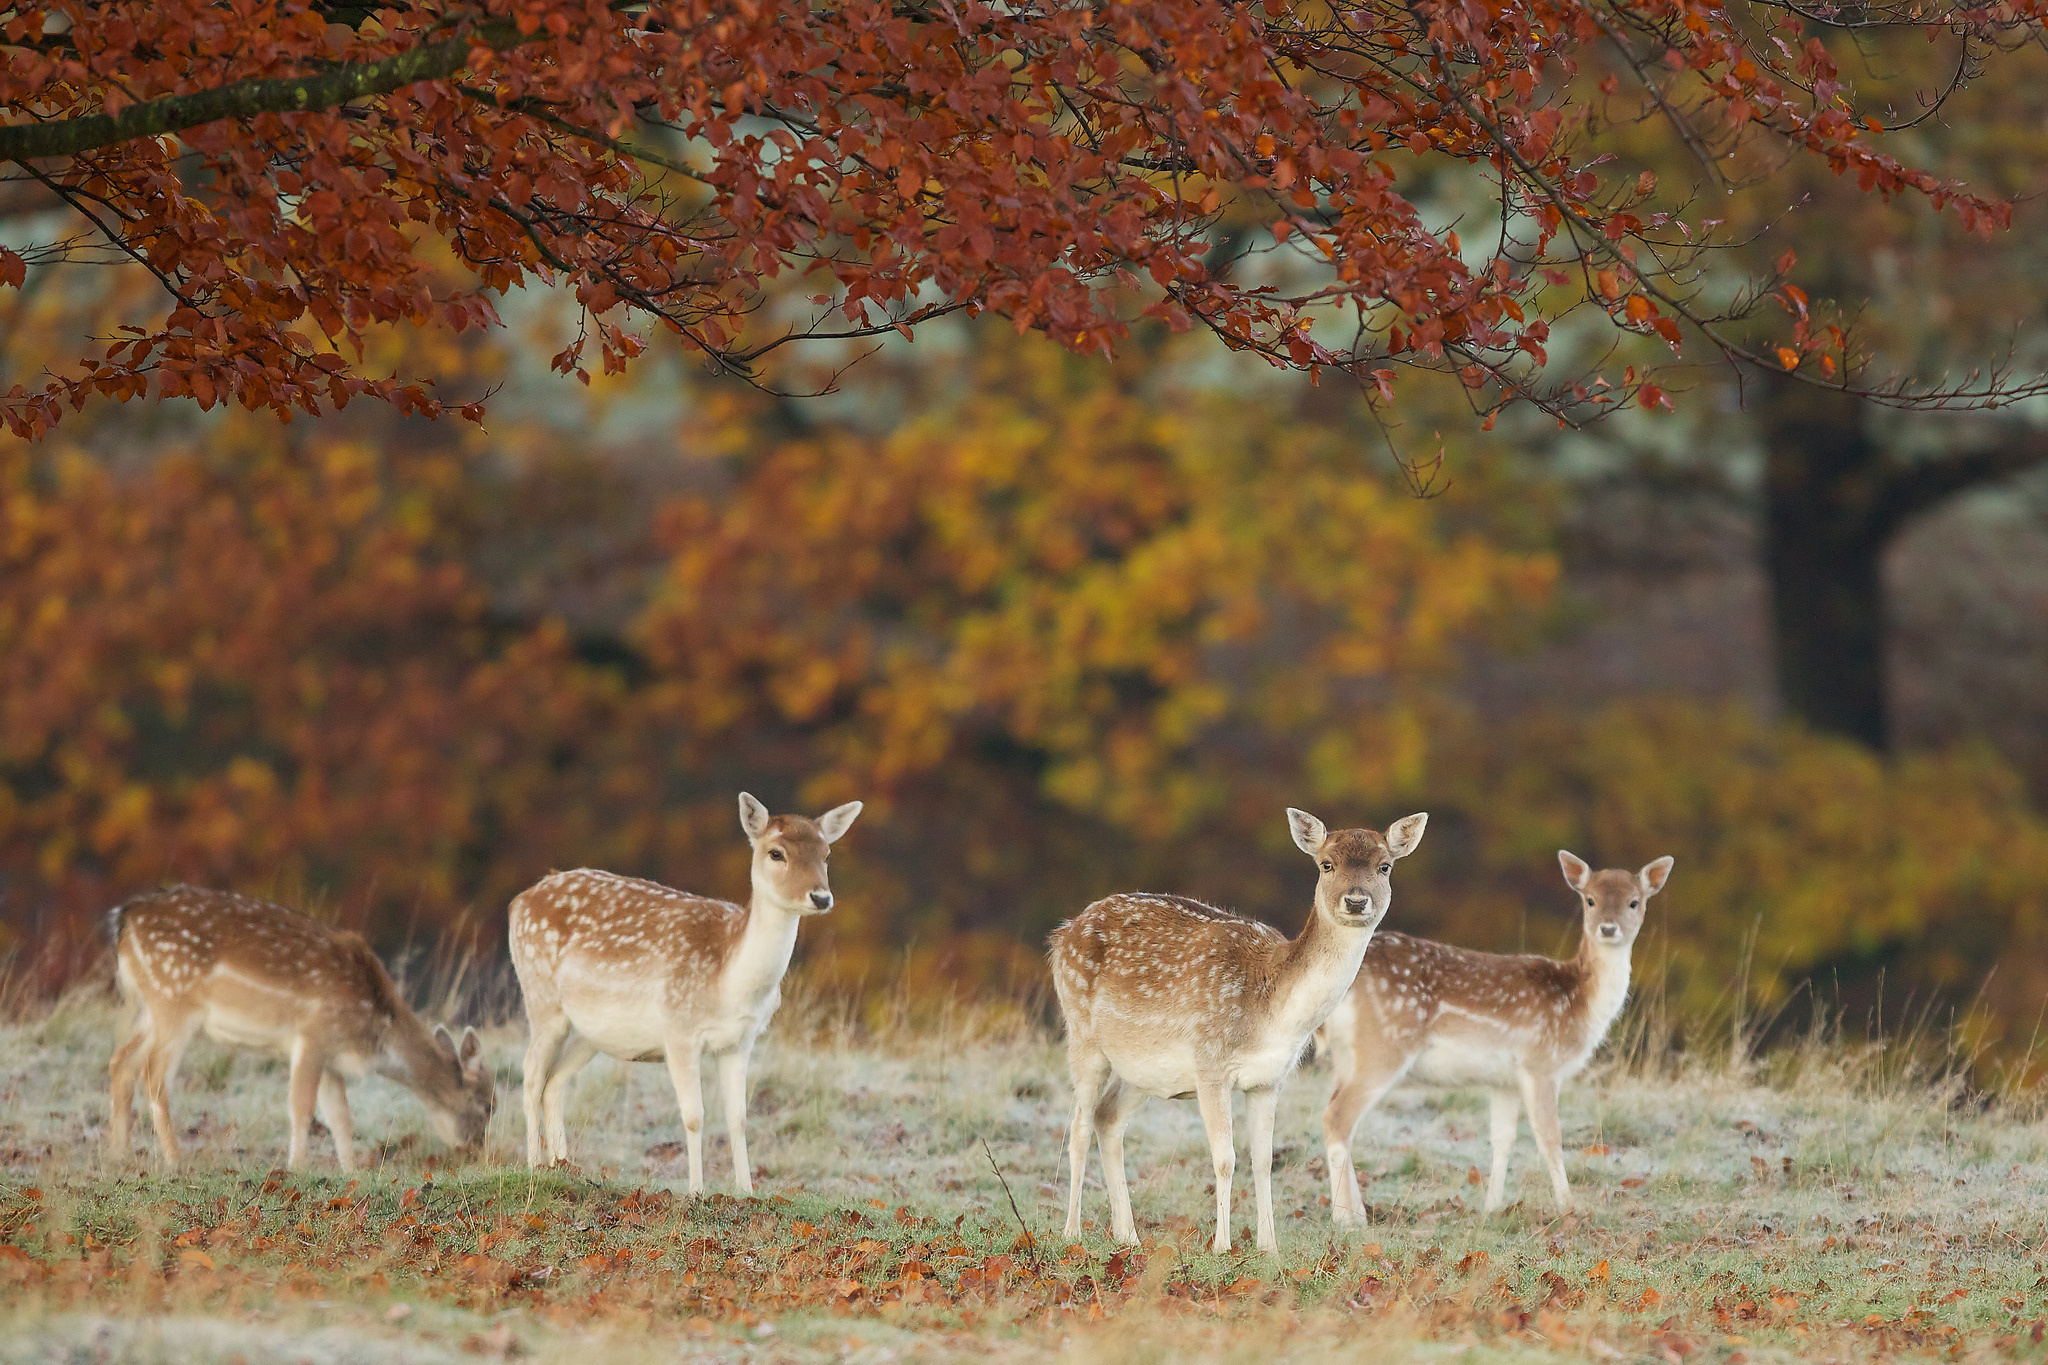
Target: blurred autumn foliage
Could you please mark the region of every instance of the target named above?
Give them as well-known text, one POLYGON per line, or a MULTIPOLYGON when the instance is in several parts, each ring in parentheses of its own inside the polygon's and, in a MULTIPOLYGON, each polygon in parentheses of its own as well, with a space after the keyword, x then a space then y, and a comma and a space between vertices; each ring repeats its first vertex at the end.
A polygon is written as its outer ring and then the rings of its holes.
MULTIPOLYGON (((594 434, 634 390, 602 387, 576 417, 529 412, 485 433, 378 412, 280 428, 267 415, 229 414, 149 436, 84 420, 0 458, 0 873, 11 940, 55 983, 99 951, 89 921, 121 895, 172 877, 281 895, 366 924, 381 941, 496 946, 508 896, 551 868, 596 864, 715 894, 744 895, 746 861, 733 792, 811 811, 856 796, 871 807, 834 867, 842 908, 807 930, 801 951, 824 980, 1012 990, 1034 981, 1044 931, 1107 890, 1138 886, 1194 893, 1294 927, 1313 873, 1285 838, 1284 804, 1370 825, 1427 808, 1431 836, 1400 872, 1393 922, 1484 948, 1569 949, 1572 918, 1552 850, 1633 866, 1671 852, 1679 866, 1640 957, 1686 1008, 1724 1001, 1741 962, 1766 1003, 1814 974, 1968 999, 1997 962, 1985 1001, 2022 1034, 2047 987, 2048 825, 1995 756, 1967 751, 1892 759, 1733 709, 1655 698, 1588 713, 1564 699, 1501 717, 1464 702, 1458 680, 1545 628, 1557 571, 1544 486, 1471 452, 1442 496, 1415 498, 1342 400, 1214 382, 1145 354, 1099 364, 988 328, 966 328, 942 365, 874 366, 830 419, 742 389, 692 384, 681 421, 635 463, 594 434)), ((503 359, 472 344, 463 363, 503 378, 503 359)))

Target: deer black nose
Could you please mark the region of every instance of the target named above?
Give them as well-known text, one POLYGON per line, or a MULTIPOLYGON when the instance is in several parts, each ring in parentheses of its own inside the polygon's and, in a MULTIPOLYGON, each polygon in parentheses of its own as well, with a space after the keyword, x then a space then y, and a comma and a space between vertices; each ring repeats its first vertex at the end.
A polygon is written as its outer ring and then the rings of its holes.
POLYGON ((1370 903, 1368 895, 1362 891, 1353 891, 1347 893, 1343 898, 1343 904, 1349 913, 1358 914, 1363 913, 1370 903))
POLYGON ((1621 938, 1622 931, 1619 925, 1611 922, 1603 922, 1598 927, 1598 931, 1601 937, 1606 940, 1617 940, 1621 938))
POLYGON ((831 892, 824 890, 815 890, 809 893, 809 899, 813 907, 821 911, 830 909, 833 903, 833 896, 831 892))

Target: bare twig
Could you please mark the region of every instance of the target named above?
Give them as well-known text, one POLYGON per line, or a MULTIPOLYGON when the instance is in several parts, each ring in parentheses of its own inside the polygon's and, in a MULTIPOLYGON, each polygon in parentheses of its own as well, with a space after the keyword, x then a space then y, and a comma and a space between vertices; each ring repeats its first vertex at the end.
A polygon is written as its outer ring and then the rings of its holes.
POLYGON ((982 1137, 981 1144, 994 1172, 997 1176, 1022 1232, 1028 1254, 1035 1268, 1042 1268, 1041 1255, 1038 1240, 1023 1217, 1010 1186, 985 1137, 982 1137))

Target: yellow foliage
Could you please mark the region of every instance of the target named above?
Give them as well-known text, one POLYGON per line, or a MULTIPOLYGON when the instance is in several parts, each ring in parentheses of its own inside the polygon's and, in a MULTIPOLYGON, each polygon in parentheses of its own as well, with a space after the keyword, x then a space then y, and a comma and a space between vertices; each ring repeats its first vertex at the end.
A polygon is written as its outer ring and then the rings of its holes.
MULTIPOLYGON (((1574 902, 1558 881, 1551 852, 1564 846, 1602 865, 1637 866, 1667 852, 1678 859, 1668 889, 1652 903, 1644 966, 1667 973, 1672 998, 1694 1010, 1725 1002, 1744 958, 1757 1003, 1778 1002, 1801 980, 1867 992, 1880 969, 1890 978, 1887 994, 1968 1005, 1982 985, 1984 1004, 2024 1035, 2048 987, 2048 958, 2041 953, 2048 900, 2048 828, 2015 773, 1986 750, 1917 755, 1887 762, 1854 744, 1759 720, 1739 709, 1652 701, 1615 707, 1589 717, 1536 716, 1503 728, 1439 733, 1431 797, 1461 830, 1452 850, 1423 848, 1416 861, 1432 894, 1420 911, 1428 926, 1478 947, 1513 947, 1522 911, 1534 910, 1531 946, 1548 950, 1575 932, 1574 902)), ((1394 918, 1415 901, 1405 885, 1394 918)))
POLYGON ((657 543, 630 547, 653 581, 614 640, 575 639, 541 587, 495 581, 478 565, 545 540, 550 510, 583 497, 603 467, 541 432, 501 431, 494 465, 457 443, 332 423, 279 431, 238 415, 191 448, 115 465, 61 444, 0 450, 0 862, 13 929, 74 922, 161 878, 292 893, 428 937, 494 926, 508 896, 553 867, 604 866, 712 894, 743 896, 747 869, 732 794, 747 787, 780 809, 871 803, 834 865, 841 907, 804 935, 812 978, 878 985, 899 974, 1010 989, 1035 978, 1044 931, 1106 892, 1139 888, 1188 892, 1295 927, 1314 878, 1280 818, 1289 803, 1348 825, 1431 811, 1430 835, 1399 871, 1390 925, 1488 949, 1572 950, 1577 924, 1553 852, 1633 867, 1670 852, 1678 868, 1654 909, 1641 965, 1686 1006, 1724 997, 1746 954, 1765 1003, 1816 973, 1966 1000, 1995 962, 1986 1003, 2023 1034, 2048 988, 2048 826, 1995 756, 1965 752, 1892 761, 1736 712, 1671 702, 1482 722, 1442 695, 1472 640, 1539 616, 1556 569, 1510 522, 1525 511, 1471 456, 1448 497, 1420 500, 1369 463, 1353 433, 1277 402, 1191 386, 980 333, 946 392, 886 428, 791 428, 762 402, 714 389, 690 410, 685 493, 650 513, 657 543))

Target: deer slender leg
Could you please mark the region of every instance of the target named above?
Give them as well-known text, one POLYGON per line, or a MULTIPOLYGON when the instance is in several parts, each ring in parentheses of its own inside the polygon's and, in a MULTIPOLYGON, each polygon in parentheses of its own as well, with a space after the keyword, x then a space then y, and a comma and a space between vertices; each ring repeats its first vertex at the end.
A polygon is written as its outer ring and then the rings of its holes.
POLYGON ((526 1129, 528 1167, 541 1166, 546 1148, 543 1127, 543 1098, 556 1065, 558 1055, 571 1030, 570 1022, 564 1012, 538 1005, 529 997, 530 1040, 523 1064, 522 1105, 526 1129))
POLYGON ((1257 1218, 1256 1246, 1260 1251, 1277 1252, 1277 1238, 1274 1223, 1271 1183, 1272 1154, 1277 1090, 1269 1087, 1247 1092, 1248 1119, 1250 1130, 1250 1146, 1257 1218))
POLYGON ((1079 1038, 1070 1037, 1068 1047, 1070 1071, 1075 1093, 1075 1105, 1069 1133, 1070 1190, 1065 1236, 1078 1237, 1081 1231, 1081 1205, 1086 1164, 1097 1104, 1111 1078, 1111 1068, 1106 1056, 1079 1038))
POLYGON ((1558 1083, 1554 1077, 1525 1073, 1519 1077, 1522 1098, 1528 1109, 1531 1130, 1549 1174, 1558 1211, 1563 1214, 1571 1209, 1571 1197, 1566 1177, 1558 1112, 1558 1083))
POLYGON ((1144 1102, 1145 1094, 1112 1077, 1107 1092, 1096 1107, 1092 1119, 1100 1138, 1105 1184, 1108 1190, 1111 1207, 1112 1236, 1118 1242, 1136 1244, 1137 1240, 1124 1158, 1123 1139, 1130 1115, 1144 1102))
POLYGON ((1367 1214, 1350 1154, 1356 1131, 1363 1118, 1398 1084, 1413 1064, 1414 1056, 1395 1058, 1390 1066, 1387 1059, 1368 1054, 1348 1077, 1343 1067, 1345 1053, 1332 1049, 1339 1061, 1338 1086, 1324 1114, 1326 1158, 1332 1184, 1331 1197, 1333 1222, 1365 1224, 1367 1214))
POLYGON ((1505 1187, 1511 1152, 1517 1134, 1520 1100, 1515 1091, 1495 1090, 1489 1093, 1490 1110, 1491 1174, 1484 1206, 1484 1212, 1494 1213, 1504 1206, 1505 1187))
POLYGON ((329 1069, 320 1078, 317 1099, 317 1113, 333 1135, 339 1168, 346 1173, 356 1169, 353 1147, 353 1122, 342 1076, 329 1069))
POLYGON ((718 1065, 722 1104, 735 1170, 735 1182, 740 1195, 752 1195, 753 1187, 745 1133, 747 1093, 747 1075, 750 1047, 744 1044, 735 1050, 719 1055, 718 1065))
POLYGON ((152 1021, 147 1009, 137 1010, 126 1037, 115 1051, 111 1062, 110 1151, 118 1157, 126 1157, 131 1144, 131 1127, 134 1092, 153 1038, 152 1021))
POLYGON ((1331 1186, 1331 1203, 1333 1222, 1339 1225, 1365 1222, 1363 1203, 1352 1162, 1351 1145, 1353 1135, 1364 1114, 1372 1105, 1367 1086, 1356 1080, 1337 1086, 1326 1109, 1324 1117, 1325 1154, 1331 1186))
POLYGON ((302 1033, 292 1044, 288 1085, 288 1120, 289 1128, 287 1169, 298 1169, 304 1158, 310 1123, 313 1117, 324 1067, 324 1059, 302 1033))
POLYGON ((152 1031, 151 1040, 143 1066, 141 1081, 166 1167, 174 1169, 181 1158, 168 1105, 168 1092, 184 1052, 200 1026, 202 1016, 196 1014, 175 1023, 160 1021, 152 1031))
POLYGON ((1215 1253, 1227 1253, 1231 1246, 1231 1184, 1235 1161, 1233 1123, 1229 1088, 1221 1080, 1204 1080, 1198 1084, 1197 1099, 1211 1151, 1216 1187, 1217 1224, 1212 1249, 1215 1253))
POLYGON ((565 1121, 566 1098, 570 1082, 577 1073, 598 1055, 598 1050, 583 1037, 573 1032, 561 1048, 548 1072, 544 1089, 541 1093, 541 1107, 551 1163, 567 1161, 568 1157, 565 1121))
POLYGON ((677 1096, 688 1150, 690 1193, 695 1196, 704 1194, 703 1159, 703 1106, 699 1053, 695 1040, 671 1039, 666 1048, 666 1061, 677 1096))

